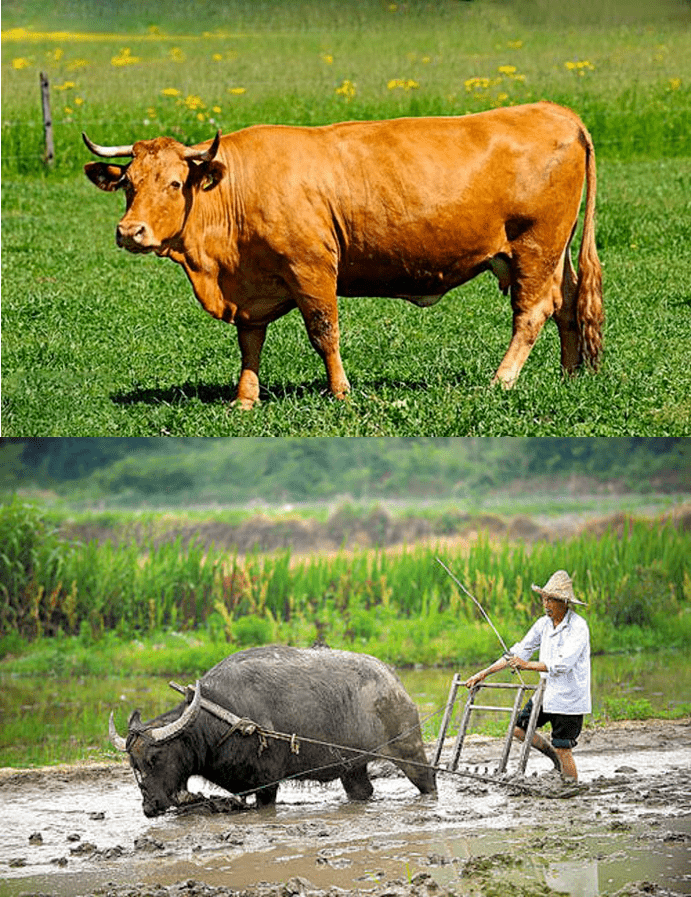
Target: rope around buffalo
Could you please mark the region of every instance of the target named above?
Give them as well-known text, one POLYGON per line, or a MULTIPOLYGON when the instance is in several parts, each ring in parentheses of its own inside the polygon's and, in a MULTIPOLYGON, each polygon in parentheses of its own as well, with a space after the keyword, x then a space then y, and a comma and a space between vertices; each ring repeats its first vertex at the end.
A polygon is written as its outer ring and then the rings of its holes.
MULTIPOLYGON (((301 778, 307 778, 312 773, 338 766, 348 767, 354 765, 363 755, 372 760, 377 759, 393 762, 392 758, 379 752, 388 745, 404 737, 417 726, 412 726, 371 750, 365 750, 301 736, 264 729, 258 725, 248 720, 239 720, 222 738, 219 745, 243 724, 247 727, 244 734, 257 734, 260 740, 260 753, 266 746, 266 738, 289 742, 293 753, 299 753, 300 742, 329 748, 339 753, 339 759, 290 776, 286 776, 258 787, 234 793, 237 798, 244 798, 258 791, 274 787, 285 781, 301 778), (341 750, 358 756, 347 759, 342 756, 341 750)), ((505 787, 516 793, 529 793, 533 790, 528 783, 509 778, 503 779, 493 776, 462 770, 450 770, 443 767, 415 761, 405 760, 406 765, 413 766, 452 776, 471 779, 485 783, 505 787)), ((420 723, 425 723, 442 712, 444 708, 438 708, 423 718, 420 723)))

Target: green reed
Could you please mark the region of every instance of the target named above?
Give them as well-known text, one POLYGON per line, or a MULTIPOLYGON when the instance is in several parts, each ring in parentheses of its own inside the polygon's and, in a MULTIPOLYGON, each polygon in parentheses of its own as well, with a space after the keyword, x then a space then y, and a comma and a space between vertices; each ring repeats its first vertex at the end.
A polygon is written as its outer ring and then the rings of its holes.
POLYGON ((277 641, 308 644, 317 639, 358 650, 369 650, 396 663, 440 664, 492 654, 499 646, 479 611, 436 560, 438 556, 483 605, 509 642, 518 638, 541 609, 531 583, 543 584, 555 569, 563 568, 573 575, 577 593, 585 602, 596 652, 630 647, 681 646, 691 644, 691 536, 670 523, 623 518, 617 528, 558 541, 529 543, 494 540, 482 533, 465 547, 452 551, 427 546, 394 550, 362 550, 294 558, 289 551, 233 557, 193 541, 156 544, 151 538, 115 545, 109 541, 81 543, 62 539, 41 510, 15 500, 0 509, 0 530, 4 547, 0 557, 0 632, 5 652, 19 641, 78 635, 88 645, 112 632, 127 638, 166 631, 205 631, 212 640, 240 646, 277 641))

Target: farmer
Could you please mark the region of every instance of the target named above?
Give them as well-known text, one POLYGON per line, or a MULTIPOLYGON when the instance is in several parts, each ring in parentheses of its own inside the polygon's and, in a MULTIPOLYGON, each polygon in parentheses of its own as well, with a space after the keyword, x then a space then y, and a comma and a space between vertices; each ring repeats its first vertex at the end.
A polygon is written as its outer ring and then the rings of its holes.
MULTIPOLYGON (((470 689, 478 685, 489 675, 509 667, 514 670, 531 670, 539 672, 546 681, 543 702, 537 721, 538 728, 551 722, 552 732, 551 744, 536 731, 532 745, 549 757, 565 778, 577 780, 577 772, 572 752, 582 728, 583 715, 591 712, 590 683, 590 653, 589 630, 586 621, 573 611, 573 606, 586 604, 575 598, 571 579, 565 571, 559 570, 553 574, 543 588, 532 584, 532 589, 541 594, 545 615, 537 620, 522 640, 511 647, 510 653, 468 679, 464 684, 470 689), (529 659, 539 647, 539 660, 535 662, 529 659)), ((519 714, 513 736, 523 742, 532 708, 532 698, 519 714)))

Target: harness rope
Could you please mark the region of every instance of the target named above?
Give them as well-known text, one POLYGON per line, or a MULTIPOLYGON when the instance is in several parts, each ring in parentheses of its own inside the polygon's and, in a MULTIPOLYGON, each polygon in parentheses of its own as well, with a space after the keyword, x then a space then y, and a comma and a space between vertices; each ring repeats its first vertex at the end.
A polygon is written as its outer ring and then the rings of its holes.
MULTIPOLYGON (((284 781, 307 777, 311 774, 337 766, 342 766, 347 769, 364 756, 373 760, 377 759, 395 762, 392 758, 380 752, 386 746, 406 736, 418 726, 412 726, 370 750, 359 749, 307 737, 264 729, 252 721, 241 718, 203 698, 202 707, 231 726, 229 731, 225 733, 216 745, 216 749, 235 732, 239 731, 247 735, 258 733, 260 740, 260 753, 266 746, 266 738, 289 742, 292 753, 299 754, 300 742, 328 748, 337 752, 339 759, 292 775, 286 776, 272 782, 240 792, 235 792, 236 797, 243 798, 258 791, 274 787, 284 781), (342 750, 358 756, 347 759, 340 753, 342 750)), ((437 773, 471 779, 485 783, 505 786, 523 793, 530 792, 530 787, 526 784, 509 779, 504 780, 484 774, 461 770, 450 770, 438 765, 434 766, 414 760, 404 760, 407 765, 432 770, 437 773)), ((421 724, 425 723, 442 712, 443 708, 438 708, 421 719, 421 724)), ((183 694, 187 694, 192 687, 185 688, 173 682, 169 682, 170 687, 183 694)))

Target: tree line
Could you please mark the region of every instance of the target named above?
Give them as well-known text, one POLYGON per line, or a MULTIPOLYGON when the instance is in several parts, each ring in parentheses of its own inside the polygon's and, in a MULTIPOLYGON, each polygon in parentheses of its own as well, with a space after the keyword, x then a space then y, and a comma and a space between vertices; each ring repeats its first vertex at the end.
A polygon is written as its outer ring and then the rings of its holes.
POLYGON ((329 499, 336 496, 369 497, 426 496, 433 497, 485 492, 520 479, 565 479, 577 473, 601 480, 617 480, 634 491, 691 491, 691 444, 682 438, 417 438, 286 438, 277 440, 257 438, 183 438, 172 440, 154 438, 0 438, 0 493, 7 494, 24 487, 51 489, 58 493, 91 497, 117 495, 123 498, 161 497, 180 502, 202 497, 230 502, 260 499, 267 502, 329 499))

